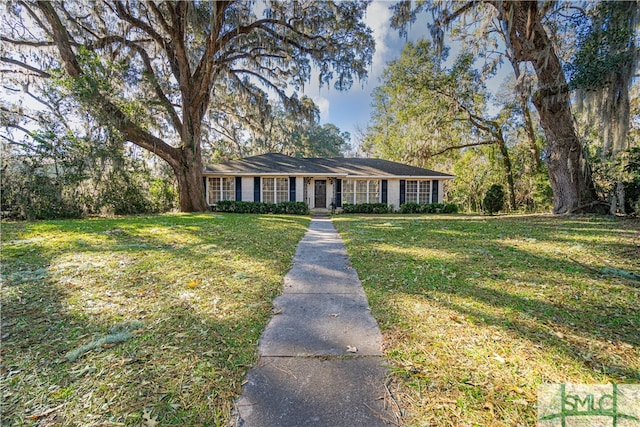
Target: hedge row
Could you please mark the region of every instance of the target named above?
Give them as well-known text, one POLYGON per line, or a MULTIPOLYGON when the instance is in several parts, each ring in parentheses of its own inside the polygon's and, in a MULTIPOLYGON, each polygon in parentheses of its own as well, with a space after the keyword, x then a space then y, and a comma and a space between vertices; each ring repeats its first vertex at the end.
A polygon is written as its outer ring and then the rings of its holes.
POLYGON ((404 214, 427 213, 458 213, 458 205, 451 203, 428 203, 424 204, 412 203, 406 203, 400 206, 398 210, 394 209, 393 205, 388 205, 384 203, 363 203, 361 204, 344 204, 343 209, 343 213, 347 214, 368 213, 376 214, 393 213, 395 212, 404 214))
POLYGON ((302 202, 283 202, 275 204, 274 203, 254 202, 240 201, 222 200, 212 207, 212 209, 217 212, 248 213, 265 214, 285 214, 304 215, 309 214, 309 209, 306 203, 302 202))
POLYGON ((364 213, 382 214, 389 213, 393 212, 393 207, 391 207, 385 203, 372 203, 350 204, 345 203, 342 208, 343 208, 343 213, 349 214, 364 213))
MULTIPOLYGON (((458 206, 452 203, 429 203, 425 204, 411 203, 402 204, 396 212, 393 206, 385 203, 363 203, 361 204, 344 204, 342 208, 344 214, 381 214, 397 212, 402 214, 423 213, 458 213, 458 206)), ((243 213, 270 214, 286 214, 305 215, 309 214, 309 207, 303 202, 283 202, 275 204, 271 203, 239 201, 224 200, 211 207, 213 211, 220 212, 243 213)))

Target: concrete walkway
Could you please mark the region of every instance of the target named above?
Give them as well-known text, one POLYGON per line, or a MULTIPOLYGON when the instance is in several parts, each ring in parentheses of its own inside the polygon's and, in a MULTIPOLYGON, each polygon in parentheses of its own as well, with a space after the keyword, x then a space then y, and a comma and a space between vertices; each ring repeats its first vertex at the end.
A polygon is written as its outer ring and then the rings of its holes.
POLYGON ((385 384, 387 373, 382 356, 380 331, 370 312, 365 294, 356 272, 350 265, 344 244, 329 218, 313 218, 308 231, 298 245, 293 267, 285 277, 283 294, 274 300, 274 315, 260 339, 258 365, 249 373, 241 396, 236 403, 232 425, 238 427, 270 427, 323 426, 340 427, 397 425, 398 421, 391 407, 392 402, 385 384))

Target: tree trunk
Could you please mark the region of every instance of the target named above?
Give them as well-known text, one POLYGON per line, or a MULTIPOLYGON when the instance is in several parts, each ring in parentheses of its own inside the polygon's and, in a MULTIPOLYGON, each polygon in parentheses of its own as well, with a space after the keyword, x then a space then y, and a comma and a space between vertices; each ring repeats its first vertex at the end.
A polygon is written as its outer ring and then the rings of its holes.
POLYGON ((618 179, 612 192, 610 208, 610 214, 615 215, 619 213, 626 216, 626 211, 625 188, 623 182, 618 179))
POLYGON ((200 139, 200 123, 189 118, 185 117, 186 124, 183 128, 183 133, 186 138, 179 150, 179 161, 171 163, 177 179, 179 194, 179 208, 181 212, 202 212, 206 211, 208 207, 205 199, 205 187, 203 181, 203 169, 200 139))
POLYGON ((202 173, 202 162, 188 162, 183 159, 178 169, 174 169, 175 175, 177 179, 179 194, 179 208, 181 212, 203 212, 207 210, 207 207, 204 195, 205 191, 202 173))
POLYGON ((512 165, 506 144, 503 138, 501 132, 499 135, 500 137, 498 145, 503 158, 503 162, 505 169, 507 181, 509 188, 509 198, 511 209, 515 212, 516 208, 515 187, 512 169, 512 165))
POLYGON ((597 197, 590 170, 581 141, 577 137, 574 126, 567 83, 559 60, 542 24, 536 1, 498 2, 502 13, 501 18, 508 27, 510 47, 516 60, 531 62, 536 72, 539 88, 533 99, 547 140, 545 152, 545 161, 548 167, 551 185, 554 195, 554 203, 553 212, 557 214, 570 213, 590 205, 597 201, 597 197))

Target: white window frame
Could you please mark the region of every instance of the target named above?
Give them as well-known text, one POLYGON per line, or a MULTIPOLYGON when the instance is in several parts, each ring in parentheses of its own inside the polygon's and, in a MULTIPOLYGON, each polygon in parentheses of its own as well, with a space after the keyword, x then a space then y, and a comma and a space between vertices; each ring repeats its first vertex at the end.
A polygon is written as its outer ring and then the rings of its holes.
POLYGON ((365 202, 361 203, 380 203, 381 197, 381 180, 375 179, 357 179, 346 179, 342 180, 342 202, 349 204, 357 204, 356 202, 358 193, 356 191, 358 181, 366 181, 366 193, 365 202), (377 182, 377 199, 374 195, 373 192, 376 185, 377 182), (347 194, 351 196, 350 200, 345 199, 347 194), (350 187, 349 192, 344 190, 350 187), (371 183, 375 183, 372 186, 371 183), (373 200, 375 197, 377 200, 373 200))
POLYGON ((214 205, 220 201, 227 200, 235 200, 235 177, 208 177, 207 182, 207 201, 209 205, 214 205), (218 200, 211 200, 211 196, 214 192, 211 187, 214 180, 218 182, 218 200), (230 190, 225 193, 225 187, 224 185, 225 181, 230 182, 230 190))
POLYGON ((433 186, 433 180, 405 180, 405 203, 417 203, 422 204, 431 203, 433 186), (409 196, 408 188, 410 182, 416 182, 416 189, 415 193, 416 197, 416 201, 409 201, 409 196), (424 201, 420 199, 421 190, 424 185, 428 185, 427 198, 428 200, 424 201))
POLYGON ((260 187, 261 191, 261 200, 266 203, 277 203, 289 201, 290 195, 290 177, 261 177, 261 183, 260 187), (285 199, 279 202, 277 200, 278 191, 277 180, 286 180, 287 189, 285 199), (273 180, 273 190, 269 190, 267 194, 264 187, 265 180, 273 180), (269 195, 269 200, 266 199, 265 195, 269 195))

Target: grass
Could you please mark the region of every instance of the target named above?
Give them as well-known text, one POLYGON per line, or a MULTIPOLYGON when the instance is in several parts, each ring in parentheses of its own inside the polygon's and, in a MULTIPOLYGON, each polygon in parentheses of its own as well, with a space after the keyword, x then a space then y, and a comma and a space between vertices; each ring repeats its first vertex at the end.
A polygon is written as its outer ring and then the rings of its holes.
POLYGON ((407 425, 466 426, 527 426, 536 424, 537 386, 544 383, 640 383, 640 222, 607 218, 538 216, 496 217, 452 216, 390 216, 340 216, 333 219, 347 246, 348 252, 364 286, 373 312, 383 330, 385 352, 391 363, 407 425))
POLYGON ((257 361, 257 341, 271 314, 271 301, 280 291, 284 274, 290 268, 296 245, 307 228, 309 218, 289 216, 204 214, 200 215, 176 215, 72 221, 50 221, 2 224, 2 425, 226 425, 245 374, 257 361))

